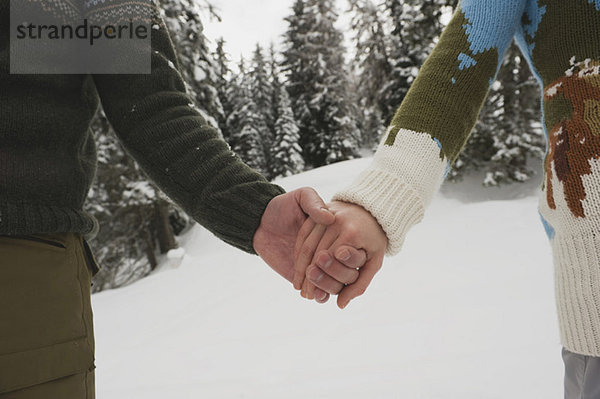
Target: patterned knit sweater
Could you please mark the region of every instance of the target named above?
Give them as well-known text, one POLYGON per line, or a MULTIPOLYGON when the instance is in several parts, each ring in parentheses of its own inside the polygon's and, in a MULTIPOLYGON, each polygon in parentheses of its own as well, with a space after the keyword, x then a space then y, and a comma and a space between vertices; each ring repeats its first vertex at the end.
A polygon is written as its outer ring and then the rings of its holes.
MULTIPOLYGON (((127 75, 10 75, 9 70, 9 0, 0 0, 0 234, 80 232, 89 240, 96 235, 98 222, 82 208, 96 171, 97 153, 90 127, 90 123, 101 101, 107 116, 125 149, 139 164, 144 172, 173 200, 197 221, 225 241, 253 254, 252 240, 268 202, 285 190, 270 183, 243 163, 192 105, 179 71, 179 65, 169 34, 157 8, 148 2, 134 1, 126 8, 129 12, 152 16, 151 45, 151 74, 127 75)), ((126 15, 115 15, 111 0, 85 2, 95 7, 87 11, 97 19, 108 18, 114 23, 129 21, 126 15)), ((50 12, 67 15, 74 2, 62 0, 44 0, 43 5, 50 12)), ((37 0, 24 0, 34 5, 42 3, 37 0)))
POLYGON ((543 89, 543 123, 547 139, 547 154, 545 160, 545 178, 540 197, 539 210, 553 249, 555 268, 555 285, 562 345, 573 352, 600 357, 600 0, 462 0, 431 55, 423 66, 392 122, 371 164, 351 186, 335 195, 334 199, 357 203, 369 210, 379 221, 389 237, 389 255, 398 252, 408 229, 422 219, 424 211, 466 142, 507 50, 514 37, 543 89))

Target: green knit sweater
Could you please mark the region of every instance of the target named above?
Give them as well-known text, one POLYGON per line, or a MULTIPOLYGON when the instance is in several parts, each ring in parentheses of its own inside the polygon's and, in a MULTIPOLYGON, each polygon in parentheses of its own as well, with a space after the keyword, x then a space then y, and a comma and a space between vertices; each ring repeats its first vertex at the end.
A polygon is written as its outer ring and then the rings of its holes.
POLYGON ((97 234, 98 222, 82 208, 96 171, 97 155, 90 124, 101 102, 108 118, 125 149, 139 164, 144 172, 175 202, 198 222, 223 240, 247 252, 254 253, 252 240, 266 206, 272 198, 284 192, 282 188, 272 184, 243 163, 190 103, 180 72, 176 54, 164 22, 155 10, 151 14, 160 28, 151 30, 151 75, 10 75, 9 70, 9 0, 0 0, 0 234, 20 234, 62 232, 80 232, 89 240, 97 234))
POLYGON ((407 231, 422 219, 426 208, 439 188, 450 166, 456 159, 468 138, 510 43, 515 40, 540 84, 543 108, 543 124, 548 143, 544 166, 544 183, 540 191, 539 211, 553 250, 555 269, 556 294, 562 344, 572 352, 600 357, 600 0, 462 0, 432 53, 423 66, 393 120, 374 157, 372 164, 347 188, 336 194, 333 198, 360 204, 374 215, 386 231, 389 240, 388 251, 392 254, 400 250, 407 231))

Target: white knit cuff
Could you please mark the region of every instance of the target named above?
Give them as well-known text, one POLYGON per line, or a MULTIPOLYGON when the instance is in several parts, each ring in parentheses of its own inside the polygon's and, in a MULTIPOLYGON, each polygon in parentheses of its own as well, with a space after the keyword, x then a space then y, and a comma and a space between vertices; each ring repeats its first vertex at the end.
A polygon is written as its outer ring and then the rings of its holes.
POLYGON ((387 255, 395 255, 400 251, 407 231, 412 226, 417 223, 423 218, 424 210, 422 203, 413 190, 394 176, 380 170, 372 170, 368 169, 360 174, 352 186, 335 194, 332 200, 354 203, 361 206, 371 213, 382 227, 388 238, 387 255))
POLYGON ((430 202, 434 194, 439 188, 448 170, 448 161, 440 156, 441 152, 440 143, 429 134, 400 128, 393 144, 389 144, 383 139, 368 169, 359 175, 352 185, 335 195, 333 199, 357 204, 369 211, 377 220, 387 235, 388 241, 387 255, 393 255, 399 252, 404 241, 406 232, 423 218, 424 210, 430 202))

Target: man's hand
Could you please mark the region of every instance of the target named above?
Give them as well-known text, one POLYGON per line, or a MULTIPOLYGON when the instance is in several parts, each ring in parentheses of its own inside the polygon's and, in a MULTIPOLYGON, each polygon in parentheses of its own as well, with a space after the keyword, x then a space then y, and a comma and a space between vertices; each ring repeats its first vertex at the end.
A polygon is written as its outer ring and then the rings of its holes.
MULTIPOLYGON (((335 220, 335 216, 329 210, 318 194, 312 188, 301 188, 276 197, 270 201, 262 217, 260 226, 255 233, 253 240, 253 246, 258 255, 272 268, 291 283, 294 275, 294 248, 300 229, 308 218, 322 225, 331 225, 335 220)), ((315 294, 318 298, 318 302, 326 302, 330 296, 326 293, 318 290, 315 294)))
POLYGON ((302 295, 309 299, 315 298, 315 294, 322 295, 316 289, 332 294, 339 294, 337 303, 340 308, 345 308, 351 300, 364 293, 375 275, 381 268, 387 246, 387 236, 377 221, 370 213, 360 206, 343 202, 334 202, 329 205, 329 210, 335 214, 335 223, 327 227, 313 219, 307 220, 299 233, 295 251, 295 272, 293 281, 295 289, 302 289, 302 295))

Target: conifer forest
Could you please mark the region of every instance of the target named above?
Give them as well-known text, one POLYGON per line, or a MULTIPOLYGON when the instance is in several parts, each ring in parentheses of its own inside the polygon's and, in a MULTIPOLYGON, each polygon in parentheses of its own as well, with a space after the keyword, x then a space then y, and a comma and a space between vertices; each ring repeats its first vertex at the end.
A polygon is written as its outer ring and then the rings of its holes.
MULTIPOLYGON (((423 63, 434 47, 444 27, 444 17, 453 12, 458 0, 346 0, 342 9, 335 0, 294 0, 285 19, 286 27, 277 43, 258 44, 242 58, 229 54, 226 38, 206 37, 202 21, 222 17, 209 0, 160 0, 164 18, 179 56, 181 72, 193 104, 210 124, 217 128, 233 150, 250 166, 272 180, 339 162, 372 155, 423 63), (342 32, 337 22, 341 15, 348 16, 349 28, 342 32)), ((158 263, 157 257, 177 247, 176 237, 194 222, 153 184, 121 145, 101 109, 93 122, 98 156, 98 168, 86 207, 100 222, 100 232, 90 243, 102 268, 94 282, 94 291, 124 286, 152 272, 158 263)), ((529 181, 545 154, 545 140, 540 121, 540 97, 538 85, 514 43, 506 55, 468 142, 449 175, 446 184, 451 184, 476 171, 482 184, 489 187, 529 181)))

